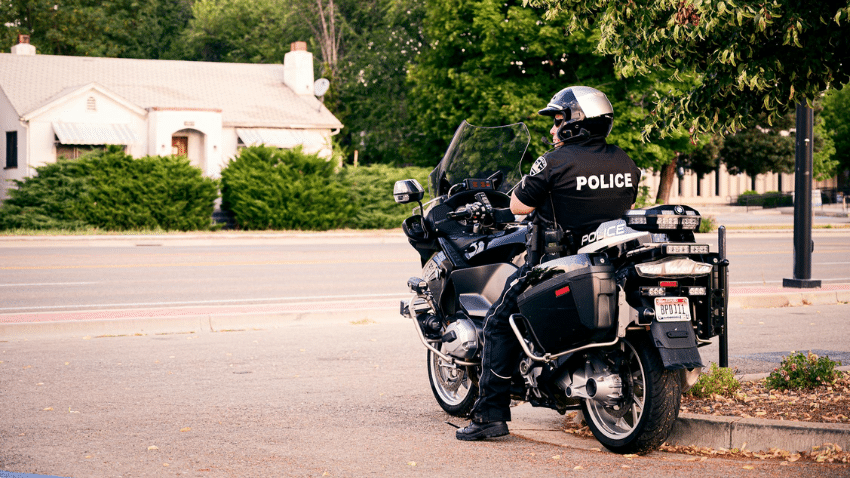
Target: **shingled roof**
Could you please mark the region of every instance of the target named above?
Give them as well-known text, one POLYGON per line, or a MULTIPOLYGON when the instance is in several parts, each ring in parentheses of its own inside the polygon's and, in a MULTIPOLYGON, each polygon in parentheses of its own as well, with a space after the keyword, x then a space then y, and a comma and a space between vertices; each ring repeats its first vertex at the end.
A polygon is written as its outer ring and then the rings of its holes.
POLYGON ((297 94, 283 83, 283 64, 247 64, 79 57, 48 55, 19 55, 0 53, 0 86, 20 118, 84 86, 95 83, 143 109, 159 108, 221 110, 223 126, 290 128, 341 128, 342 124, 313 96, 297 94))

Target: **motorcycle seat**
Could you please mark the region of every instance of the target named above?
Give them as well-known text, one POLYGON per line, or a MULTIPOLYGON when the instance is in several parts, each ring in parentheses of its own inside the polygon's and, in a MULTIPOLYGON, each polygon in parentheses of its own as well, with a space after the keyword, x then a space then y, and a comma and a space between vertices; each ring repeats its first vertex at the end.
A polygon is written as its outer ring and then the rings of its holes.
POLYGON ((479 294, 471 293, 459 294, 459 300, 462 307, 470 317, 479 317, 483 319, 486 315, 492 304, 486 298, 479 294))

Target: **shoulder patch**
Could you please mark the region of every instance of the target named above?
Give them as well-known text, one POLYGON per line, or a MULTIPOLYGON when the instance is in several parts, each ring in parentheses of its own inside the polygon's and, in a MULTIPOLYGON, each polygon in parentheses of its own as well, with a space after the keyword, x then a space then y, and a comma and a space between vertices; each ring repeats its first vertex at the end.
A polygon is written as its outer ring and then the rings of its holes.
POLYGON ((532 166, 530 171, 530 175, 535 175, 541 172, 546 168, 547 164, 546 159, 541 156, 534 162, 532 166))

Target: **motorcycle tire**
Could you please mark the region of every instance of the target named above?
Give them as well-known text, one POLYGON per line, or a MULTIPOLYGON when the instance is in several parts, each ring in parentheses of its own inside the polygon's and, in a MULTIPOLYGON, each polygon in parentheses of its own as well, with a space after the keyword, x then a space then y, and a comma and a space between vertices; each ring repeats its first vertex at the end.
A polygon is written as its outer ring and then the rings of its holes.
POLYGON ((622 341, 617 346, 622 358, 622 364, 619 373, 623 382, 625 401, 618 410, 591 399, 582 401, 582 409, 586 423, 597 440, 611 451, 623 454, 643 454, 655 449, 666 441, 678 416, 681 399, 681 387, 679 378, 675 371, 666 370, 658 352, 648 336, 641 334, 622 341))
POLYGON ((427 353, 428 369, 428 375, 432 391, 440 407, 449 414, 456 417, 468 417, 478 396, 478 385, 471 375, 476 372, 473 368, 461 366, 451 366, 429 349, 427 353))

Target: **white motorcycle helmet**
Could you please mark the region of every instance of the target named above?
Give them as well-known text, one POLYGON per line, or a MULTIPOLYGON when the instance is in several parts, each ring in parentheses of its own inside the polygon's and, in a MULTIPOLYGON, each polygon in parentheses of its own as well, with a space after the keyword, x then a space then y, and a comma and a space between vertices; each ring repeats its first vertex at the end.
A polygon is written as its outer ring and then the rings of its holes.
POLYGON ((559 124, 557 135, 560 141, 567 141, 572 139, 595 136, 604 138, 609 135, 613 126, 613 109, 611 104, 604 93, 594 88, 583 86, 572 86, 563 89, 556 93, 545 108, 540 110, 538 114, 554 117, 558 114, 563 114, 565 119, 559 124))

